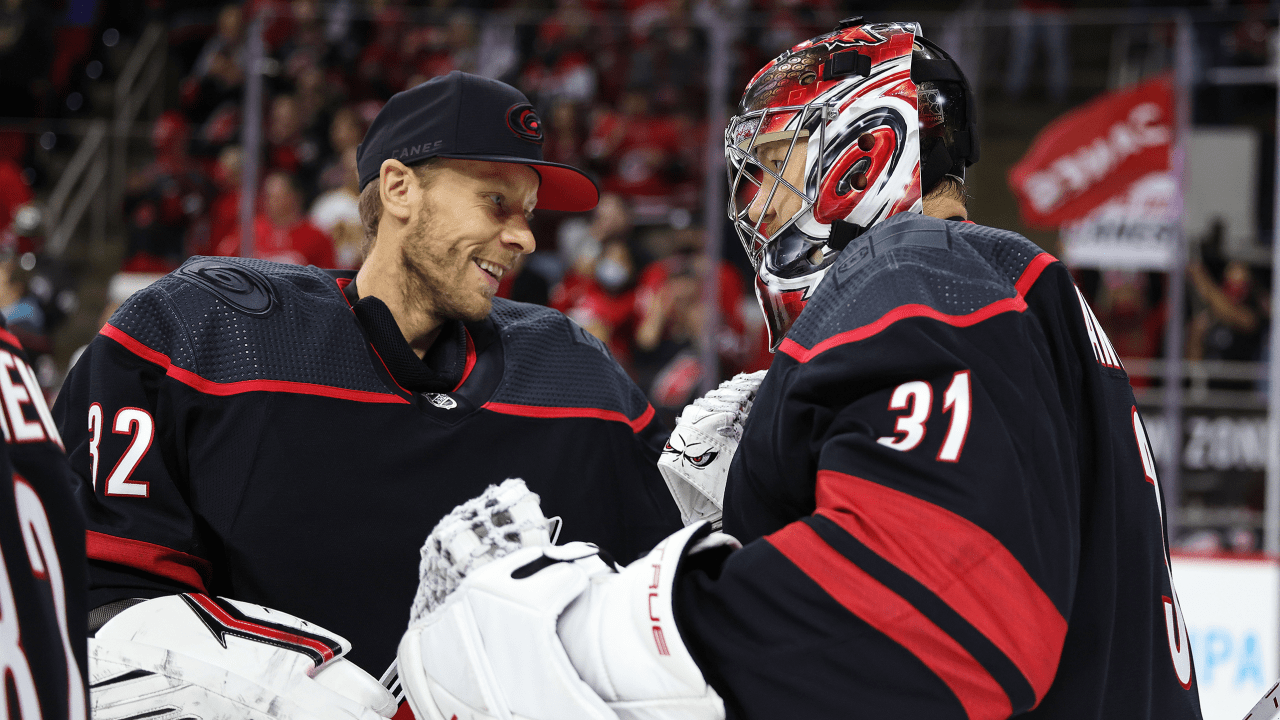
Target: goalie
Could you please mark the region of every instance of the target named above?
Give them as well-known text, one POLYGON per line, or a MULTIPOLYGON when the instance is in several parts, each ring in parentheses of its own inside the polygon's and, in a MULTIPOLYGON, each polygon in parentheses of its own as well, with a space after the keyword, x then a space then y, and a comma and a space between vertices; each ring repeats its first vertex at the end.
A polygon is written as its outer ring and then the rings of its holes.
POLYGON ((1012 717, 1190 720, 1202 716, 1186 628, 1169 573, 1159 483, 1145 430, 1116 353, 1061 263, 1015 233, 970 224, 963 204, 965 168, 979 157, 972 95, 957 65, 910 24, 849 22, 784 53, 755 75, 726 134, 734 223, 758 271, 757 289, 778 355, 758 389, 748 388, 720 414, 706 404, 685 412, 662 461, 689 525, 623 569, 585 543, 523 548, 471 571, 439 607, 415 619, 398 649, 403 681, 418 715, 436 718, 909 718, 995 720, 1012 717), (710 531, 721 500, 727 536, 710 531))

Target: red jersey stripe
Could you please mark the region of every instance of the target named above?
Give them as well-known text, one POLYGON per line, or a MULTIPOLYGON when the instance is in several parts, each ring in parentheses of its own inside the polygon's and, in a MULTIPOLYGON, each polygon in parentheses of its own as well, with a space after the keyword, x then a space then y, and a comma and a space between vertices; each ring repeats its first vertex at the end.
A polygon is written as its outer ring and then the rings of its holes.
POLYGON ((811 527, 797 521, 764 538, 845 608, 909 651, 934 672, 952 691, 964 709, 969 720, 1006 720, 1013 710, 1005 691, 983 666, 955 640, 904 599, 883 585, 823 541, 811 527))
POLYGON ((1002 299, 965 315, 951 315, 922 304, 907 304, 895 308, 869 324, 840 333, 820 342, 812 348, 806 348, 789 338, 784 339, 777 350, 804 364, 814 357, 831 348, 872 337, 896 322, 915 317, 924 317, 940 321, 956 327, 968 327, 1005 312, 1023 312, 1027 307, 1024 297, 1046 267, 1057 259, 1048 253, 1041 253, 1030 262, 1015 284, 1016 295, 1002 299))
POLYGON ((101 334, 114 340, 136 355, 143 359, 165 368, 168 376, 201 392, 217 396, 226 396, 259 391, 314 395, 370 403, 409 404, 409 400, 393 394, 347 389, 308 383, 278 380, 250 380, 227 383, 219 383, 202 377, 193 372, 174 365, 168 356, 145 345, 118 328, 108 324, 101 329, 101 334))
POLYGON ((4 329, 0 329, 0 339, 18 349, 23 349, 21 342, 17 336, 10 332, 4 329))
POLYGON ((211 565, 207 560, 160 545, 138 540, 124 538, 86 530, 86 556, 90 559, 108 562, 136 569, 177 582, 202 592, 206 592, 206 584, 212 573, 211 565))
POLYGON ((929 589, 985 636, 1017 666, 1033 688, 1038 705, 1055 678, 1068 625, 1060 612, 1018 561, 995 537, 965 518, 911 495, 862 478, 822 469, 817 473, 817 513, 831 520, 863 544, 929 589))
POLYGON ((520 416, 543 418, 593 418, 623 423, 631 427, 633 432, 638 433, 648 425, 655 413, 653 406, 648 404, 644 412, 634 420, 619 412, 595 408, 545 407, 492 402, 487 402, 481 407, 497 413, 520 416))

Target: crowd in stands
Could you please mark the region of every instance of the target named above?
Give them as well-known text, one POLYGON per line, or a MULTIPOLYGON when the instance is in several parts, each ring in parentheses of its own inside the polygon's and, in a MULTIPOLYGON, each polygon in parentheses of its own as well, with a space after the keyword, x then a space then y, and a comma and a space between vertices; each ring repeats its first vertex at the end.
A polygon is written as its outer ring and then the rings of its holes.
MULTIPOLYGON (((524 91, 544 119, 546 159, 585 168, 595 176, 604 194, 598 210, 581 218, 541 212, 534 222, 539 250, 503 281, 499 294, 561 309, 603 340, 662 410, 674 413, 700 390, 704 310, 700 304, 704 233, 700 200, 706 163, 706 41, 691 3, 680 0, 556 0, 539 9, 515 1, 477 10, 465 2, 434 2, 425 7, 396 0, 320 3, 315 0, 252 0, 212 7, 203 37, 188 28, 170 58, 185 63, 175 102, 153 125, 153 160, 128 182, 125 204, 128 246, 122 269, 132 272, 167 272, 193 254, 239 255, 242 248, 243 107, 250 22, 261 15, 267 57, 259 187, 254 188, 253 253, 258 258, 347 269, 360 266, 362 232, 357 206, 356 149, 370 120, 391 94, 457 69, 507 81, 524 91)), ((722 240, 729 260, 720 267, 719 335, 715 339, 723 376, 769 363, 763 324, 746 280, 748 269, 730 232, 722 240)), ((748 72, 780 50, 832 24, 841 11, 832 1, 799 0, 791 3, 761 3, 770 18, 766 28, 738 39, 741 72, 748 72)))
MULTIPOLYGON (((704 308, 701 291, 706 143, 707 43, 699 14, 706 4, 690 0, 312 0, 121 0, 116 3, 8 0, 0 8, 0 113, 10 117, 67 117, 72 92, 100 72, 98 35, 139 36, 146 21, 161 19, 169 28, 168 106, 151 126, 149 160, 126 183, 123 207, 127 247, 123 271, 165 273, 193 254, 237 255, 242 252, 243 107, 251 20, 262 16, 266 54, 261 153, 251 229, 254 256, 335 268, 357 268, 362 259, 355 154, 368 122, 391 94, 454 69, 502 79, 525 91, 545 122, 544 157, 590 170, 605 193, 598 211, 578 218, 539 212, 534 230, 540 249, 502 282, 501 295, 560 308, 602 339, 661 407, 677 408, 698 388, 704 320, 714 309, 720 330, 714 341, 724 374, 765 366, 769 357, 745 262, 731 233, 724 237, 718 308, 704 308)), ((1269 312, 1268 298, 1247 269, 1196 266, 1189 279, 1199 312, 1189 328, 1191 357, 1259 359, 1269 312)), ((732 87, 742 87, 753 70, 781 50, 862 9, 857 0, 736 0, 753 21, 734 36, 732 87)), ((1122 356, 1159 357, 1165 313, 1161 276, 1111 271, 1083 284, 1122 356)), ((1004 90, 1021 95, 1036 45, 1046 45, 1047 96, 1062 101, 1067 80, 1062 14, 1075 0, 1018 0, 1011 5, 1022 22, 1010 27, 1011 61, 1004 90)), ((31 137, 0 132, 0 225, 11 236, 0 247, 17 247, 12 214, 32 199, 31 137)), ((1249 50, 1255 19, 1221 28, 1235 51, 1249 50)))

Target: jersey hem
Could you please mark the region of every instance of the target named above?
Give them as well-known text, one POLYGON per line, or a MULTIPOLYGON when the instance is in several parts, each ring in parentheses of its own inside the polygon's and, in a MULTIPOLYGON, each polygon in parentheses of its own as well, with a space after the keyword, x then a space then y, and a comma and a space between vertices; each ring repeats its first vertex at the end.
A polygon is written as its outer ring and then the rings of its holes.
POLYGON ((212 573, 212 566, 207 560, 160 545, 138 540, 114 536, 86 529, 86 555, 88 559, 108 562, 136 569, 177 582, 202 592, 206 592, 207 582, 212 573))

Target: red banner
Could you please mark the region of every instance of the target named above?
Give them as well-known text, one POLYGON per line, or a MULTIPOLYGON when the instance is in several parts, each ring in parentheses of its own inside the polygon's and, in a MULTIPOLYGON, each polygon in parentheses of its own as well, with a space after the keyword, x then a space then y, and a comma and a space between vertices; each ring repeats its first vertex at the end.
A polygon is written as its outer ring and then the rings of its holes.
POLYGON ((1023 220, 1029 226, 1047 230, 1081 218, 1106 201, 1125 192, 1133 182, 1153 172, 1167 171, 1170 166, 1170 152, 1174 134, 1174 103, 1172 83, 1169 74, 1126 89, 1105 94, 1055 120, 1038 135, 1027 154, 1009 171, 1009 183, 1018 199, 1023 220))

